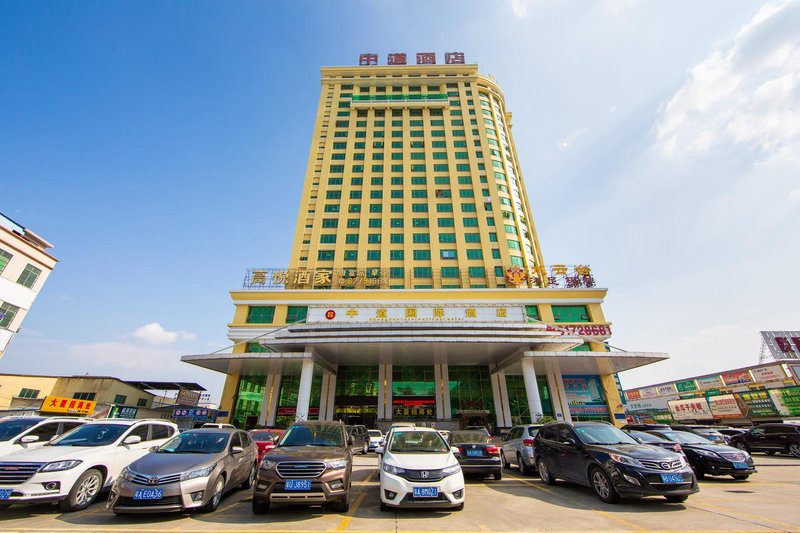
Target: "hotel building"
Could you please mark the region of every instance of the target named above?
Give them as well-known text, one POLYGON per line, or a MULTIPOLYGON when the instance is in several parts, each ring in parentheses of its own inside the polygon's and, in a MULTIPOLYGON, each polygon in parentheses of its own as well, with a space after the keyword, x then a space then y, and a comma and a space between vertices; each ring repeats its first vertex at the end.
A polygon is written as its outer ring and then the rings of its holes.
POLYGON ((454 62, 448 53, 448 64, 408 64, 372 65, 322 68, 320 97, 290 261, 286 268, 248 268, 241 289, 230 292, 235 309, 227 337, 237 343, 229 354, 184 355, 183 361, 228 374, 219 407, 240 427, 284 425, 298 419, 331 419, 380 427, 400 419, 445 428, 482 424, 501 429, 547 416, 560 420, 604 419, 624 424, 624 407, 616 373, 666 358, 667 354, 609 351, 610 324, 601 310, 607 289, 597 287, 589 266, 544 265, 503 92, 493 78, 479 73, 477 65, 454 62))

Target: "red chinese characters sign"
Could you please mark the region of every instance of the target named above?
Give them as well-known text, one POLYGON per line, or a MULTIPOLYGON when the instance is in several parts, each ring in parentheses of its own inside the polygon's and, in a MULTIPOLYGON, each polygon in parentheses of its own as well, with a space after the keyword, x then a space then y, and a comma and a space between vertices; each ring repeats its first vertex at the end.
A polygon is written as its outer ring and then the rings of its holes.
POLYGON ((96 401, 85 400, 81 400, 51 396, 46 396, 43 401, 39 411, 46 413, 61 413, 85 415, 91 414, 94 410, 96 405, 96 401))
MULTIPOLYGON (((436 52, 418 52, 416 55, 416 64, 421 65, 436 65, 436 52)), ((462 64, 466 64, 464 52, 445 52, 445 64, 451 65, 462 64)), ((407 65, 407 54, 404 52, 394 52, 387 55, 387 65, 407 65)), ((363 53, 359 55, 359 66, 371 66, 378 65, 378 55, 374 53, 363 53)))

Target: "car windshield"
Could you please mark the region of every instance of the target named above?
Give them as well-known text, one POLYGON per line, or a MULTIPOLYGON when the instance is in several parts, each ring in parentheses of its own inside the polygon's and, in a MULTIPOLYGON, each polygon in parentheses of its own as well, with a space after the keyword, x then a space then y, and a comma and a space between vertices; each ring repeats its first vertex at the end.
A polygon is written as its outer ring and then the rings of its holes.
POLYGON ((281 439, 279 447, 299 446, 321 446, 344 447, 344 440, 342 426, 336 425, 310 425, 302 424, 300 425, 294 425, 289 428, 281 439))
POLYGON ((575 432, 580 440, 585 444, 638 444, 633 438, 614 426, 602 424, 587 426, 579 426, 575 427, 575 432))
POLYGON ((278 433, 271 432, 265 431, 258 431, 250 433, 251 438, 255 441, 264 442, 272 442, 275 438, 279 436, 278 433))
POLYGON ((0 422, 0 441, 7 441, 18 435, 22 432, 32 427, 40 422, 40 419, 14 419, 0 422))
POLYGON ((213 454, 219 453, 226 449, 230 433, 226 432, 184 432, 176 436, 158 448, 157 453, 182 453, 213 454))
POLYGON ((693 433, 681 431, 659 431, 659 434, 662 435, 669 440, 673 442, 677 442, 683 444, 696 444, 709 445, 713 444, 711 441, 693 433))
POLYGON ((368 432, 369 436, 374 437, 381 437, 383 436, 380 430, 369 430, 368 432))
POLYGON ((648 443, 669 442, 668 440, 662 437, 649 433, 641 431, 631 431, 630 435, 644 442, 648 443))
POLYGON ((92 447, 108 445, 113 443, 131 426, 122 424, 87 423, 65 434, 51 443, 52 446, 85 446, 92 447))
POLYGON ((715 429, 707 428, 695 428, 694 430, 697 434, 705 436, 717 436, 721 435, 721 433, 715 429))
POLYGON ((528 435, 532 437, 534 437, 538 434, 539 428, 540 427, 529 427, 528 430, 528 435))
POLYGON ((389 447, 389 451, 393 453, 448 453, 450 450, 443 438, 437 431, 410 431, 394 430, 389 447))
POLYGON ((487 438, 486 434, 480 431, 455 431, 451 433, 450 439, 452 444, 465 444, 474 443, 487 444, 487 438))

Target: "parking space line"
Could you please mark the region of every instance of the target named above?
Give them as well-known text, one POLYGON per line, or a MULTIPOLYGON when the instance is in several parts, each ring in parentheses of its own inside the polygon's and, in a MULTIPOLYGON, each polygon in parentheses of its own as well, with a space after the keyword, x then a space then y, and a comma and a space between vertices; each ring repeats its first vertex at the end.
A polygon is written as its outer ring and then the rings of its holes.
POLYGON ((800 527, 796 524, 791 524, 768 518, 743 512, 720 506, 709 504, 705 504, 704 507, 723 512, 742 516, 754 520, 773 523, 783 527, 789 528, 789 531, 796 531, 800 527))
POLYGON ((358 509, 361 504, 366 497, 366 493, 362 492, 358 496, 356 500, 349 510, 347 516, 343 517, 339 525, 337 526, 336 531, 343 531, 347 529, 353 516, 358 509))

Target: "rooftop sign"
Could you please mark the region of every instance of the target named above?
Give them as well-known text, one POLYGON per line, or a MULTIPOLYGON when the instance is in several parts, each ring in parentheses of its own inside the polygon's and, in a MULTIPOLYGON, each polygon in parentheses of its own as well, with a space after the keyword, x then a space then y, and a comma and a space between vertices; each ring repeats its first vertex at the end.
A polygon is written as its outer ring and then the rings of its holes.
POLYGON ((800 359, 800 331, 761 331, 762 338, 769 351, 776 360, 795 359, 800 359))
MULTIPOLYGON (((387 57, 387 65, 407 65, 407 54, 404 52, 396 52, 394 53, 389 53, 387 57)), ((418 52, 416 55, 416 65, 430 64, 431 65, 436 64, 436 54, 433 52, 418 52)), ((363 53, 359 55, 359 66, 373 66, 378 65, 378 54, 372 53, 363 53)), ((448 52, 444 54, 445 60, 445 64, 465 64, 464 52, 448 52)))

